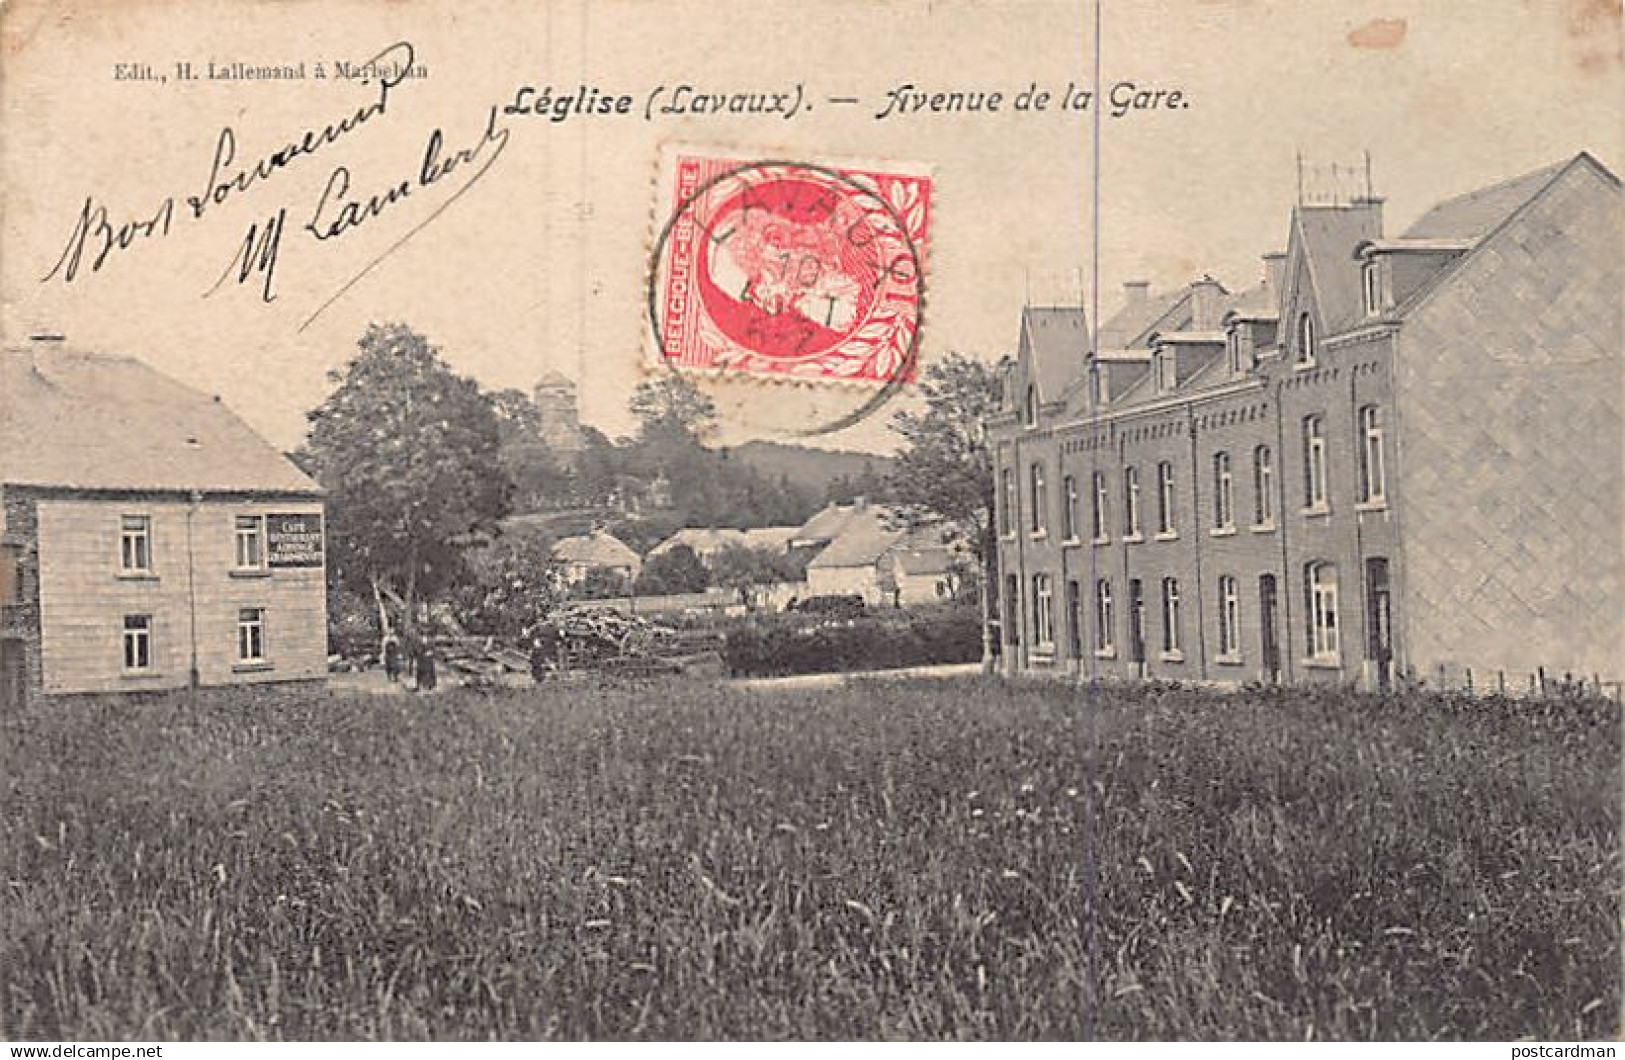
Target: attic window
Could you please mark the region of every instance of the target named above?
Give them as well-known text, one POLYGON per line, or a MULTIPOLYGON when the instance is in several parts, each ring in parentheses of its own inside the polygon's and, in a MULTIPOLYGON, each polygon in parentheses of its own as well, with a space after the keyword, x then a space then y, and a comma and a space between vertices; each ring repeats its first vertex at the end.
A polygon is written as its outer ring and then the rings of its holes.
POLYGON ((1316 358, 1316 343, 1314 322, 1310 313, 1306 311, 1301 314, 1298 321, 1297 334, 1297 363, 1301 365, 1312 365, 1316 358))
POLYGON ((1158 371, 1157 384, 1159 391, 1170 391, 1176 388, 1177 382, 1177 375, 1175 358, 1173 353, 1166 351, 1157 354, 1157 365, 1158 371))
POLYGON ((1242 373, 1242 361, 1241 352, 1242 348, 1241 335, 1241 324, 1233 324, 1227 336, 1227 348, 1230 370, 1233 375, 1242 373))
POLYGON ((1383 310, 1380 264, 1376 259, 1365 262, 1363 269, 1364 304, 1366 315, 1375 316, 1383 310))
POLYGON ((1025 422, 1028 427, 1036 427, 1038 420, 1038 395, 1035 385, 1029 384, 1026 390, 1024 412, 1025 422))

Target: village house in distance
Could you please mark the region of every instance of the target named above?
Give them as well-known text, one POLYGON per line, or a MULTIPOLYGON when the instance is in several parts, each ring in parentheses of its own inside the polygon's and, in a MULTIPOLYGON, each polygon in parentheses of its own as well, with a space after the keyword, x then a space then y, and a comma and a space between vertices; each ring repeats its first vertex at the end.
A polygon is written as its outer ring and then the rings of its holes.
POLYGON ((1236 294, 1208 276, 1166 295, 1127 283, 1127 304, 1093 333, 1078 308, 1026 308, 1003 411, 988 423, 995 454, 1003 659, 1008 671, 1231 682, 1324 681, 1382 687, 1404 676, 1459 688, 1522 691, 1542 679, 1620 679, 1625 514, 1622 504, 1621 194, 1618 178, 1587 154, 1439 203, 1397 237, 1385 234, 1381 202, 1369 192, 1296 205, 1284 253, 1265 255, 1265 282, 1236 294))
POLYGON ((323 680, 327 670, 323 512, 319 487, 225 406, 158 373, 137 360, 76 351, 56 337, 42 336, 0 353, 0 692, 7 708, 35 695, 124 692, 270 682, 323 680))

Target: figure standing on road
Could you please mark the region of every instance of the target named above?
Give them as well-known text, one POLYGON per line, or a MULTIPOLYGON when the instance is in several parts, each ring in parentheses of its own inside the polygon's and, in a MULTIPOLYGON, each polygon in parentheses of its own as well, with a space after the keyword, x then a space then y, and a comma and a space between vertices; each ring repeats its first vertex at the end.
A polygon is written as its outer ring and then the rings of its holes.
POLYGON ((397 682, 400 676, 401 668, 401 648, 399 638, 392 632, 385 636, 383 643, 382 654, 383 664, 387 679, 392 683, 397 682))
POLYGON ((430 692, 435 690, 437 683, 436 662, 430 642, 425 638, 420 644, 417 660, 417 687, 420 692, 430 692))

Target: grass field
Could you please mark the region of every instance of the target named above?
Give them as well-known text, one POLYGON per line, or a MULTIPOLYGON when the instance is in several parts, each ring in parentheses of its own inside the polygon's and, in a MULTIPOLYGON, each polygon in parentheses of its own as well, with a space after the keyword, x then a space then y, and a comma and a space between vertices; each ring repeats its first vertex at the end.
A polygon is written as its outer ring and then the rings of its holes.
POLYGON ((0 1037, 17 1039, 356 1038, 1603 1038, 1619 1032, 1619 711, 1612 703, 1520 705, 1304 692, 1229 696, 1166 688, 1099 692, 968 679, 778 692, 695 684, 409 698, 225 693, 151 701, 48 703, 0 726, 6 779, 0 911, 0 1037))

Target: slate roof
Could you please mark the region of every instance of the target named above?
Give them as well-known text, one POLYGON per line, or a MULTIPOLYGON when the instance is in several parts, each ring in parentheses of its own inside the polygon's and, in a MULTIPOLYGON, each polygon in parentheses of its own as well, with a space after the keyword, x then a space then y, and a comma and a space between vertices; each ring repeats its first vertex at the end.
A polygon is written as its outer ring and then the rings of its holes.
POLYGON ((1404 232, 1404 239, 1477 240, 1496 228, 1515 211, 1539 192, 1573 160, 1565 160, 1496 184, 1445 200, 1432 207, 1404 232))
POLYGON ((1041 399, 1047 402, 1060 399, 1072 385, 1083 377, 1090 339, 1086 314, 1081 307, 1026 307, 1023 314, 1023 342, 1029 354, 1033 377, 1037 384, 1041 399))
POLYGON ((1391 319, 1403 319, 1477 254, 1488 239, 1527 204, 1540 197, 1571 167, 1588 163, 1617 186, 1617 178, 1588 152, 1581 152, 1571 158, 1495 185, 1446 200, 1429 210, 1401 237, 1406 240, 1452 241, 1471 245, 1418 286, 1403 303, 1394 307, 1386 316, 1391 319))
POLYGON ((172 380, 137 359, 85 352, 52 341, 7 346, 0 355, 0 484, 121 491, 254 492, 320 495, 320 487, 220 401, 172 380))
POLYGON ((1186 286, 1170 291, 1147 295, 1144 299, 1124 305, 1100 327, 1100 346, 1117 349, 1144 347, 1148 335, 1170 317, 1191 294, 1191 286, 1186 286))
POLYGON ((888 510, 883 506, 870 506, 856 512, 837 536, 809 562, 808 568, 859 567, 871 566, 908 536, 904 530, 887 528, 885 517, 888 510))
POLYGON ((1361 271, 1350 264, 1354 248, 1362 242, 1380 237, 1380 215, 1376 209, 1320 206, 1300 206, 1294 213, 1315 292, 1321 319, 1320 325, 1323 335, 1334 335, 1364 319, 1364 309, 1361 271))
POLYGON ((858 511, 854 505, 829 504, 816 513, 805 523, 795 531, 792 539, 803 541, 831 541, 844 529, 858 511))

